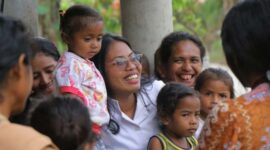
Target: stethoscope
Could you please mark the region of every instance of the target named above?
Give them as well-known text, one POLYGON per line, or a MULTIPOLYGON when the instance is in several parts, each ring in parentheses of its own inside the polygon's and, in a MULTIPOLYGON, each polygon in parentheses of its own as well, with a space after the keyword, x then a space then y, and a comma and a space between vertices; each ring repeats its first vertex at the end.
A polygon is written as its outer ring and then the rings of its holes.
POLYGON ((111 118, 110 117, 109 124, 108 123, 107 127, 113 135, 115 135, 119 133, 120 131, 120 127, 118 123, 114 120, 111 118))
MULTIPOLYGON (((113 135, 115 135, 119 133, 120 131, 120 125, 113 119, 112 118, 110 115, 110 119, 108 124, 107 127, 113 135)), ((143 98, 143 101, 144 105, 148 112, 150 111, 148 107, 150 104, 146 104, 143 98)), ((148 99, 150 99, 150 97, 146 94, 148 99)))

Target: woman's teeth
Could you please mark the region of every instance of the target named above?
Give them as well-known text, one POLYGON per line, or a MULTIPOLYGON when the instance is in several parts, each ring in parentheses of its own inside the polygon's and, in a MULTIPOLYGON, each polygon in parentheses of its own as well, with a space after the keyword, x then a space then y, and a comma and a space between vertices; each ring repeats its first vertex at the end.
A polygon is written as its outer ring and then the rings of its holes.
POLYGON ((138 75, 136 74, 132 75, 127 77, 128 80, 137 79, 138 77, 138 75))
POLYGON ((192 77, 192 75, 181 75, 181 78, 185 80, 190 80, 192 77))

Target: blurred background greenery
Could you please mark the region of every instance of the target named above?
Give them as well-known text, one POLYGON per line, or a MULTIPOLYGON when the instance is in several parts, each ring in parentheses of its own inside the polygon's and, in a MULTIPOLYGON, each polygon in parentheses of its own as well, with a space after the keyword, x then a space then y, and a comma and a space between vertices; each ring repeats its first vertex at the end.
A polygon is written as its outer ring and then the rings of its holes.
MULTIPOLYGON (((199 37, 203 42, 207 50, 210 61, 216 63, 224 64, 225 62, 224 56, 222 50, 220 38, 220 30, 221 24, 225 14, 230 8, 233 5, 240 0, 172 0, 173 12, 173 19, 174 31, 186 31, 191 33, 199 37)), ((120 0, 54 0, 52 1, 38 0, 39 29, 41 35, 45 37, 50 39, 56 43, 58 48, 62 51, 66 49, 60 38, 59 29, 59 10, 65 10, 69 7, 74 4, 82 4, 90 6, 96 9, 104 17, 105 23, 105 32, 110 32, 114 33, 121 34, 121 27, 120 4, 120 0)))

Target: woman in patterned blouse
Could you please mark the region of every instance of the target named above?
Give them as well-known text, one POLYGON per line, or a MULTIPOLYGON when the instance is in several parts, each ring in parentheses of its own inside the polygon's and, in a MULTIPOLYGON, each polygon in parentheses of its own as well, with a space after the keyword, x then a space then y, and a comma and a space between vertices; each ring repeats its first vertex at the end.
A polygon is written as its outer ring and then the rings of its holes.
POLYGON ((237 149, 248 150, 270 149, 270 95, 270 65, 269 61, 270 51, 270 0, 245 0, 232 8, 227 15, 223 23, 221 39, 228 64, 233 71, 243 84, 244 86, 252 88, 252 91, 239 97, 234 101, 229 101, 214 108, 212 112, 207 119, 199 141, 200 143, 200 149, 205 149, 209 150, 214 149, 228 149, 233 150, 237 149))

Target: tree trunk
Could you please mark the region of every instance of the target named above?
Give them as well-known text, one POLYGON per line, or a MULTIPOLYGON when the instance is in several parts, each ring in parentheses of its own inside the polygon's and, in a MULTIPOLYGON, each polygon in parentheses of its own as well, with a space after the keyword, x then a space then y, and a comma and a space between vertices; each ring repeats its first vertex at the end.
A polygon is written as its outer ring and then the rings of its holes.
MULTIPOLYGON (((4 7, 3 14, 6 16, 10 16, 14 18, 19 19, 26 24, 26 25, 30 31, 30 33, 34 35, 34 36, 38 35, 38 20, 36 8, 36 0, 4 0, 4 7)), ((3 0, 0 1, 3 2, 3 0)))
POLYGON ((149 60, 151 66, 150 69, 153 73, 154 63, 154 54, 160 43, 163 37, 173 31, 172 14, 172 0, 121 0, 121 10, 122 26, 122 30, 123 36, 127 38, 131 44, 134 49, 145 54, 149 60))

